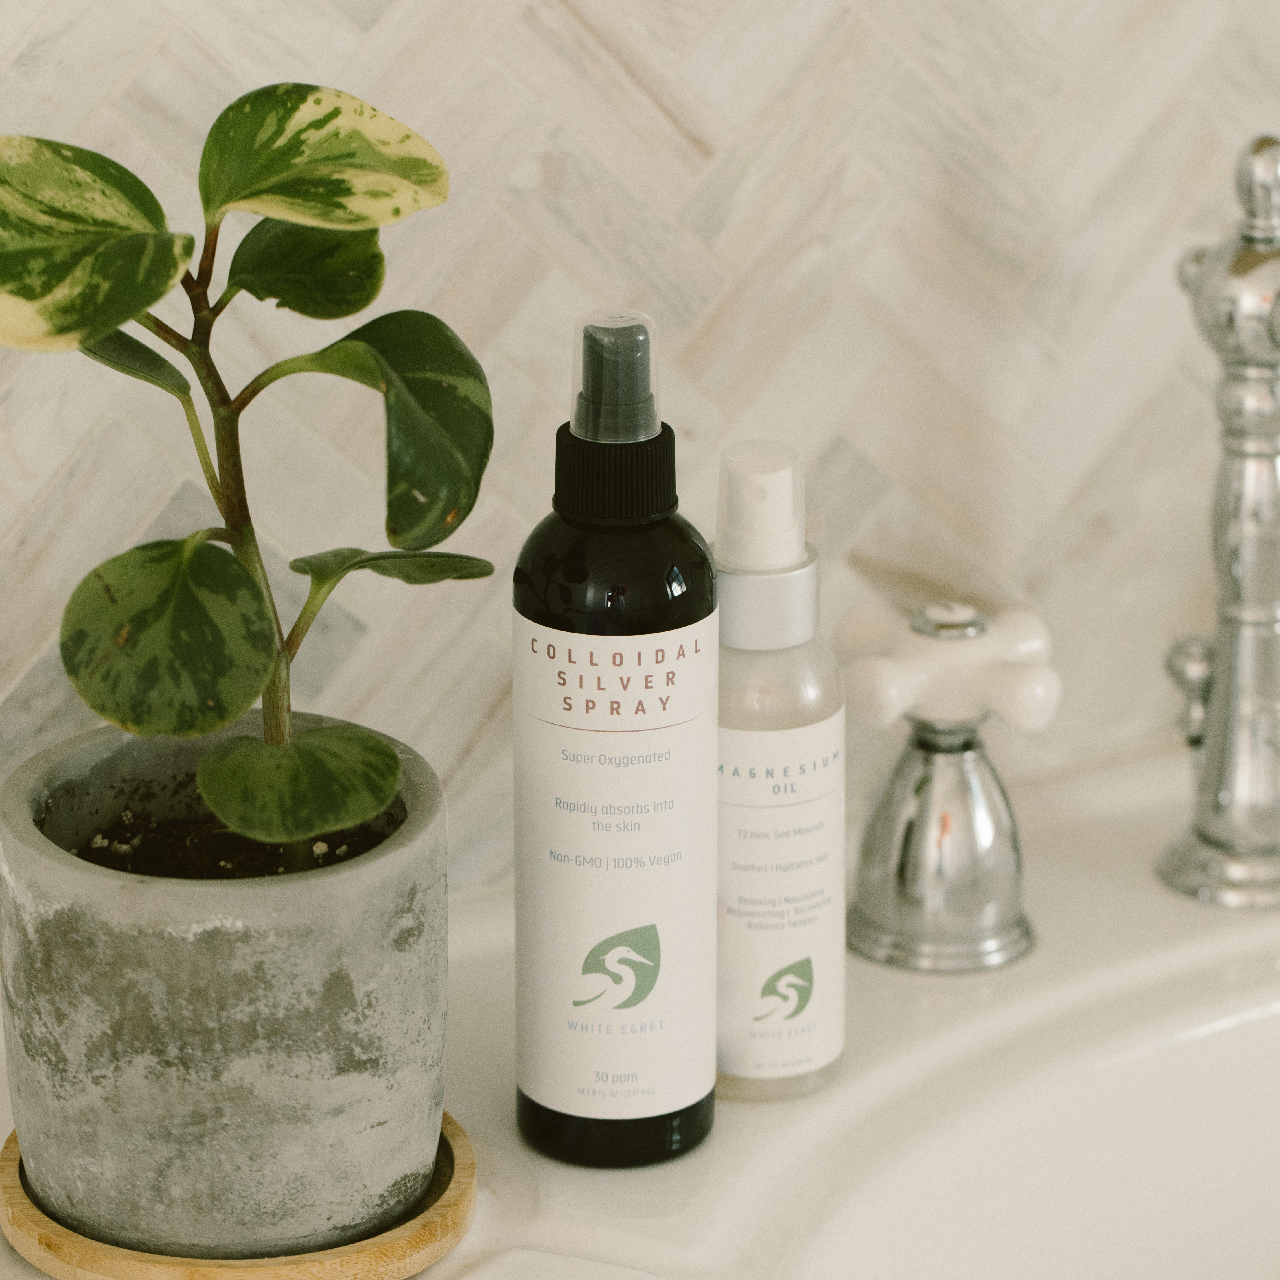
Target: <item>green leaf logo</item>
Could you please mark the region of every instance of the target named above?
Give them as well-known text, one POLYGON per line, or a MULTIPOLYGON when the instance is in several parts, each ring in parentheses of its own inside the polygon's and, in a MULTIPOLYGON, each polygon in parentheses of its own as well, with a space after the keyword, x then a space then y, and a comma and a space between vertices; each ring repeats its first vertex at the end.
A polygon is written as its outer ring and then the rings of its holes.
POLYGON ((761 998, 775 1001, 765 1013, 757 1016, 754 1020, 759 1021, 769 1017, 783 1009, 782 1021, 793 1018, 803 1012, 810 1000, 813 988, 813 972, 811 959, 806 957, 779 970, 770 976, 761 989, 761 998))
POLYGON ((618 1009, 632 1008, 643 1002, 652 991, 658 979, 661 961, 659 936, 656 926, 651 924, 616 934, 606 938, 589 951, 582 965, 582 975, 603 975, 609 983, 588 997, 572 1001, 575 1007, 592 1003, 603 997, 609 997, 607 1007, 618 1009))

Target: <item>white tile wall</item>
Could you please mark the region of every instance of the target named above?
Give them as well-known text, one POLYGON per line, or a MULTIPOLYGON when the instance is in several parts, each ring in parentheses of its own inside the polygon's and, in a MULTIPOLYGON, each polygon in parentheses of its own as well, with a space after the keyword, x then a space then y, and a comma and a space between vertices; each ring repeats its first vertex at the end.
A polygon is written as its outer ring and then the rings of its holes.
MULTIPOLYGON (((811 470, 814 539, 824 548, 827 624, 842 607, 941 591, 1038 606, 1053 629, 1067 695, 1057 726, 1039 740, 993 728, 990 748, 1007 777, 1042 773, 1170 742, 1178 704, 1159 667, 1165 645, 1213 618, 1206 510, 1218 446, 1210 398, 1216 371, 1171 276, 1180 252, 1231 228, 1233 155, 1253 132, 1280 127, 1280 6, 1232 0, 427 0, 1 0, 0 126, 107 151, 153 185, 176 227, 198 229, 193 173, 208 123, 239 92, 274 79, 318 80, 362 95, 432 139, 452 167, 450 203, 385 233, 390 280, 375 311, 411 305, 439 312, 475 348, 493 384, 498 438, 480 506, 450 546, 494 559, 494 580, 416 589, 369 576, 347 580, 296 691, 299 706, 355 717, 409 740, 435 763, 451 800, 454 883, 475 885, 502 876, 510 858, 508 583, 515 552, 550 500, 553 432, 565 413, 573 319, 608 301, 646 307, 661 321, 664 414, 678 430, 684 511, 711 535, 717 447, 726 439, 773 432, 798 443, 811 470)), ((51 647, 63 603, 81 574, 181 508, 198 473, 181 420, 165 398, 77 357, 0 353, 0 758, 92 719, 70 699, 51 647)), ((251 501, 276 562, 336 544, 380 545, 381 414, 373 394, 317 377, 290 380, 263 396, 244 422, 251 501)), ((234 383, 281 355, 321 345, 360 321, 314 324, 241 298, 226 319, 219 350, 234 383)), ((855 740, 855 783, 864 795, 892 745, 887 738, 855 740)))

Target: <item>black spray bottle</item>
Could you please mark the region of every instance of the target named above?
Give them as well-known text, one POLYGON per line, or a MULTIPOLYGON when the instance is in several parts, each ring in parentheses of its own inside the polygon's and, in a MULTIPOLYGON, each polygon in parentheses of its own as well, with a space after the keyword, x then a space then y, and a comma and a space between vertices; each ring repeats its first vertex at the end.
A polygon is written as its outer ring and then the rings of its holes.
POLYGON ((524 1138, 539 1151, 574 1164, 627 1168, 668 1159, 696 1145, 713 1126, 715 1068, 718 627, 715 574, 707 544, 677 512, 674 434, 659 418, 651 380, 651 321, 639 313, 607 313, 583 325, 573 418, 557 432, 554 508, 525 542, 514 575, 513 663, 518 1067, 518 1123, 524 1138))

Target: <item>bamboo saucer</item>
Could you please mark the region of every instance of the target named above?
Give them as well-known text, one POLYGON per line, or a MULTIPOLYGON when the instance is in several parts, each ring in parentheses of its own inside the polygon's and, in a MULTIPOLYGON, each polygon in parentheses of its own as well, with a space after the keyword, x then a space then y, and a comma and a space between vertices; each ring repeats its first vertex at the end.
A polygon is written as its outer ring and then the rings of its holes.
POLYGON ((475 1213, 476 1166, 473 1148, 463 1129, 445 1112, 436 1164, 424 1206, 414 1217, 375 1236, 349 1245, 305 1254, 259 1259, 190 1259, 139 1252, 94 1241, 65 1228, 43 1213, 31 1200, 23 1183, 17 1134, 11 1133, 0 1154, 0 1227, 13 1248, 32 1265, 58 1280, 406 1280, 447 1255, 465 1235, 475 1213))

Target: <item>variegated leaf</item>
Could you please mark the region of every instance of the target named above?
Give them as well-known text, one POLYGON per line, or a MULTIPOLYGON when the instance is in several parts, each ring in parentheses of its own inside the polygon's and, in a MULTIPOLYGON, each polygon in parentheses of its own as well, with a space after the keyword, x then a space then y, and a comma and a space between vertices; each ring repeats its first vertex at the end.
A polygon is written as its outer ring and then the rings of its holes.
POLYGON ((101 337, 148 308, 175 284, 195 246, 191 236, 170 234, 161 207, 147 187, 127 169, 96 153, 64 144, 23 136, 0 137, 0 344, 35 351, 67 350, 101 337))
POLYGON ((290 83, 262 87, 238 99, 222 112, 210 130, 201 159, 199 185, 207 223, 214 224, 233 208, 291 222, 350 230, 371 228, 395 222, 418 210, 438 205, 448 197, 448 176, 441 156, 421 136, 359 99, 332 88, 290 83))
POLYGON ((64 351, 107 334, 170 292, 196 246, 191 237, 171 235, 159 203, 141 180, 106 156, 42 138, 0 137, 0 345, 31 351, 64 351))
POLYGON ((378 318, 325 349, 290 361, 290 372, 323 372, 342 376, 384 392, 386 410, 387 492, 387 538, 397 548, 420 550, 438 544, 455 531, 474 506, 494 439, 490 392, 481 366, 458 336, 437 317, 418 311, 399 311, 378 318))
POLYGON ((348 573, 357 569, 365 569, 415 585, 431 584, 454 579, 470 579, 490 576, 495 569, 489 561, 467 555, 441 552, 413 551, 391 551, 370 553, 357 548, 338 548, 330 551, 317 553, 290 561, 290 569, 297 573, 310 575, 314 586, 331 589, 348 573))
POLYGON ((210 544, 200 532, 183 540, 159 541, 139 546, 105 561, 84 578, 70 598, 63 616, 59 645, 64 667, 80 695, 98 714, 135 734, 189 736, 207 733, 238 718, 260 695, 276 659, 274 627, 262 591, 248 570, 228 552, 210 544))
POLYGON ((205 753, 197 771, 197 785, 210 810, 232 830, 260 841, 275 842, 297 840, 357 825, 373 818, 394 800, 401 766, 397 752, 382 735, 350 723, 304 731, 287 744, 270 744, 248 736, 231 737, 205 753))
POLYGON ((294 624, 286 643, 290 653, 296 653, 321 608, 338 583, 351 571, 365 569, 415 585, 431 584, 453 579, 471 579, 489 576, 494 572, 491 562, 472 556, 437 552, 396 550, 387 552, 370 553, 358 548, 337 548, 290 561, 290 568, 295 572, 311 576, 311 586, 307 601, 294 624))
POLYGON ((385 261, 378 243, 378 230, 350 231, 311 227, 269 218, 259 222, 238 245, 229 273, 228 285, 248 292, 261 301, 276 297, 278 306, 313 318, 328 319, 345 317, 363 309, 376 298, 384 279, 385 261))

